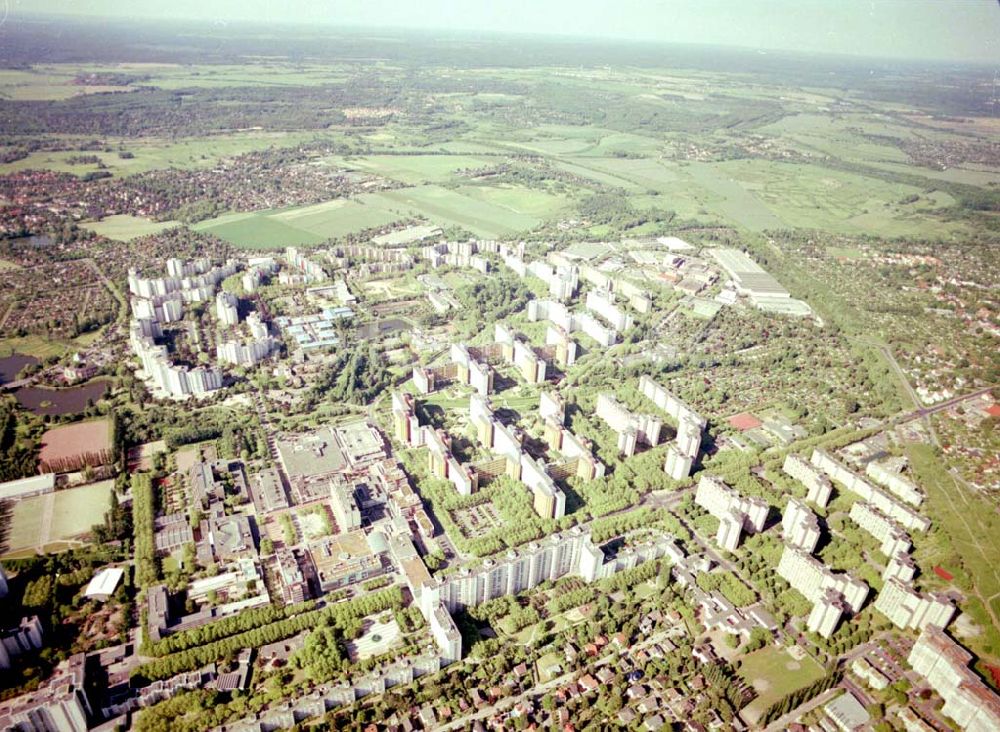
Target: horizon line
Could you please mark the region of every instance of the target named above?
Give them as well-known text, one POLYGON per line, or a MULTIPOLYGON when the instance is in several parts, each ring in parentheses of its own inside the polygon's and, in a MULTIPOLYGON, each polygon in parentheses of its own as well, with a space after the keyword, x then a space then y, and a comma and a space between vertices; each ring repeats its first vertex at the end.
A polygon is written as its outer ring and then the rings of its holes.
POLYGON ((90 24, 109 22, 124 24, 178 23, 197 24, 210 24, 214 27, 226 28, 230 26, 271 27, 312 29, 315 33, 321 28, 350 32, 378 32, 426 34, 437 33, 458 36, 480 35, 501 38, 527 38, 546 41, 573 41, 594 44, 615 44, 685 48, 720 49, 766 56, 772 54, 822 57, 860 62, 871 61, 912 64, 947 65, 1000 68, 1000 60, 966 59, 947 57, 879 56, 832 51, 779 47, 759 47, 739 44, 629 37, 616 35, 587 35, 575 33, 516 31, 503 29, 455 28, 397 25, 367 25, 345 24, 327 21, 309 22, 302 20, 290 20, 222 19, 213 21, 185 16, 166 17, 145 15, 128 16, 38 11, 12 11, 0 25, 0 34, 11 20, 59 20, 78 21, 90 24))

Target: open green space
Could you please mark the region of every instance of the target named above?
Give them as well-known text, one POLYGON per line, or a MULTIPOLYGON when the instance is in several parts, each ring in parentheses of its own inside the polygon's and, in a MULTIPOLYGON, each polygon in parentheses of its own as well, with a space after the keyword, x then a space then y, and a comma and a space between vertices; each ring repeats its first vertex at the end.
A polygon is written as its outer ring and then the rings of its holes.
POLYGON ((463 188, 452 190, 433 185, 416 187, 370 194, 360 197, 367 204, 380 206, 388 210, 401 210, 421 214, 441 226, 459 226, 483 237, 498 238, 533 228, 542 222, 542 213, 555 214, 562 205, 559 198, 523 188, 463 188))
MULTIPOLYGON (((993 504, 986 498, 970 490, 948 471, 933 447, 926 445, 912 445, 906 450, 919 484, 926 492, 925 514, 934 518, 930 542, 917 542, 916 558, 922 567, 941 566, 955 577, 954 582, 967 597, 961 607, 975 626, 975 632, 960 637, 973 651, 995 663, 1000 662, 1000 567, 996 564, 1000 553, 1000 519, 993 504)), ((943 589, 949 584, 927 571, 922 578, 923 583, 943 589)))
POLYGON ((107 480, 85 486, 57 491, 55 493, 27 498, 14 502, 11 514, 9 531, 4 549, 7 554, 29 552, 33 550, 52 551, 67 545, 67 541, 87 533, 95 524, 100 523, 109 507, 114 481, 107 480))
POLYGON ((325 238, 311 232, 288 225, 278 219, 263 213, 248 213, 229 215, 197 223, 193 228, 219 237, 237 246, 252 248, 282 248, 289 246, 315 244, 320 243, 325 238))
POLYGON ((77 350, 87 345, 100 335, 100 331, 93 331, 73 339, 50 338, 40 335, 13 336, 0 339, 0 354, 18 353, 29 354, 40 359, 56 356, 60 357, 72 351, 77 350))
POLYGON ((759 694, 743 711, 748 719, 755 719, 773 704, 787 695, 812 683, 823 677, 824 671, 821 665, 810 656, 806 655, 800 660, 794 659, 784 648, 771 645, 742 657, 739 662, 739 673, 759 694))
POLYGON ((306 245, 415 216, 422 216, 442 227, 460 226, 479 236, 495 238, 511 235, 533 228, 568 207, 568 201, 563 197, 518 186, 466 186, 453 190, 432 184, 362 195, 350 199, 337 199, 314 205, 262 212, 228 214, 196 224, 193 229, 213 234, 239 246, 258 248, 279 248, 289 245, 306 245))
POLYGON ((81 227, 93 231, 98 234, 119 241, 129 241, 139 237, 157 233, 166 229, 180 225, 177 221, 156 222, 147 218, 128 215, 116 215, 107 217, 100 221, 81 224, 81 227))
POLYGON ((368 205, 363 200, 345 199, 335 199, 326 202, 309 206, 288 209, 271 215, 272 219, 293 228, 324 238, 341 236, 368 228, 383 226, 405 217, 405 213, 389 211, 380 206, 368 205))
POLYGON ((360 169, 409 184, 416 184, 448 181, 454 177, 455 172, 464 169, 476 169, 489 165, 489 158, 482 158, 460 155, 444 155, 428 154, 426 155, 380 155, 360 157, 353 157, 346 161, 341 158, 332 158, 331 162, 338 162, 346 167, 360 169))
POLYGON ((93 138, 79 135, 60 135, 59 139, 69 146, 78 145, 85 149, 32 152, 23 158, 0 164, 0 174, 30 169, 43 169, 80 175, 98 170, 95 164, 76 164, 69 161, 73 156, 94 155, 99 158, 104 170, 119 177, 151 170, 170 168, 187 169, 209 167, 224 158, 274 147, 285 147, 323 137, 332 139, 330 135, 321 136, 314 132, 294 132, 278 133, 259 130, 226 132, 226 134, 176 138, 152 137, 108 137, 103 140, 104 147, 99 150, 92 150, 93 138), (119 152, 128 152, 132 157, 122 157, 119 152))

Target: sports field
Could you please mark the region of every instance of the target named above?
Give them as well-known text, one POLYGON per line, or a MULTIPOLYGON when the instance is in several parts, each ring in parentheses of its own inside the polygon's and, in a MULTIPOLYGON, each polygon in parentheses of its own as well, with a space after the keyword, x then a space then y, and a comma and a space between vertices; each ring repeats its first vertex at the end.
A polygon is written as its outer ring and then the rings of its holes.
POLYGON ((101 522, 110 505, 110 499, 114 484, 112 479, 85 486, 57 491, 53 493, 20 500, 13 504, 9 533, 3 551, 4 555, 22 555, 62 549, 72 545, 94 525, 101 522))
POLYGON ((744 712, 748 720, 754 720, 774 703, 790 693, 806 686, 823 677, 824 673, 822 666, 810 656, 804 655, 801 660, 796 660, 782 647, 768 646, 743 657, 740 661, 739 670, 740 676, 756 690, 759 696, 747 706, 744 712))
POLYGON ((112 427, 110 419, 100 419, 55 427, 46 431, 42 437, 38 464, 48 464, 61 471, 64 464, 70 469, 77 469, 71 466, 84 462, 93 465, 99 465, 109 456, 112 445, 112 427))

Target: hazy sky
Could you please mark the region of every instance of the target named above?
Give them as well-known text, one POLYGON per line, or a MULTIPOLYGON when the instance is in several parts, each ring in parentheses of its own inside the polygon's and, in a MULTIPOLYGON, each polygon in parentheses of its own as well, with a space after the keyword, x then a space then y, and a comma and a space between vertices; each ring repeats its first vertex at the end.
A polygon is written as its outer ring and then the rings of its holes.
POLYGON ((19 0, 1 0, 13 13, 44 12, 128 17, 185 18, 216 22, 239 20, 361 26, 378 26, 457 30, 471 30, 593 36, 689 43, 745 46, 762 49, 785 49, 893 57, 961 60, 1000 63, 1000 2, 996 0, 19 0))

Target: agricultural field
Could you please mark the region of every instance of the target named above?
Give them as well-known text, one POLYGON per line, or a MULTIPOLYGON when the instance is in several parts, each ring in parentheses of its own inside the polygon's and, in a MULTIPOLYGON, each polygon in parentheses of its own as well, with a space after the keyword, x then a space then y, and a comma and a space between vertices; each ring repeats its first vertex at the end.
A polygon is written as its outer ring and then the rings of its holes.
POLYGON ((107 217, 101 221, 82 224, 84 228, 113 240, 127 242, 140 237, 154 234, 169 228, 179 225, 179 222, 173 221, 156 222, 145 218, 128 215, 117 215, 107 217))
POLYGON ((441 226, 459 226, 485 238, 499 238, 533 228, 541 223, 541 214, 555 214, 563 203, 557 198, 526 189, 502 188, 484 188, 449 190, 432 184, 371 195, 364 197, 364 203, 392 210, 400 207, 410 213, 422 215, 441 226))
POLYGON ((322 241, 323 237, 311 232, 288 225, 281 220, 263 213, 234 213, 201 222, 191 227, 196 231, 208 233, 223 239, 237 246, 255 249, 282 249, 287 246, 292 246, 316 244, 322 241))
POLYGON ((456 171, 481 168, 489 164, 489 158, 480 158, 464 155, 445 155, 427 154, 425 155, 389 155, 353 156, 349 159, 339 158, 329 158, 329 162, 338 166, 367 171, 411 185, 446 182, 452 180, 456 171))
POLYGON ((194 230, 212 234, 238 246, 252 248, 281 248, 291 245, 310 245, 370 228, 382 226, 414 216, 420 216, 442 227, 460 227, 481 237, 497 238, 531 230, 568 207, 567 200, 555 195, 514 186, 495 187, 465 186, 454 189, 428 184, 377 193, 362 194, 353 198, 341 198, 314 205, 274 211, 228 214, 194 224, 194 230))

